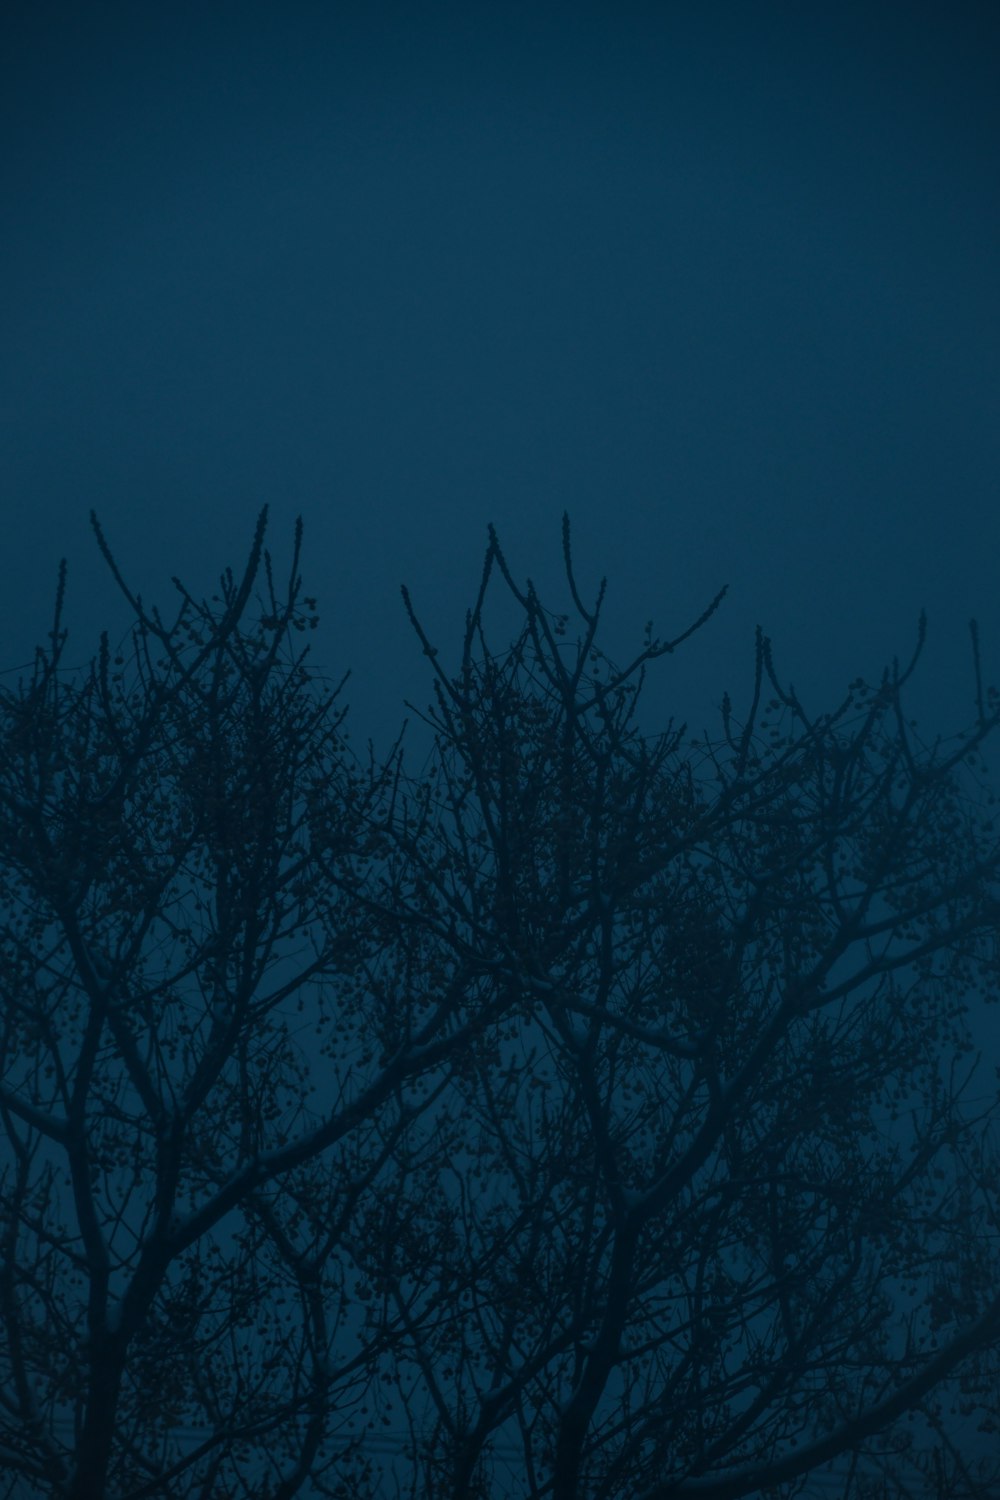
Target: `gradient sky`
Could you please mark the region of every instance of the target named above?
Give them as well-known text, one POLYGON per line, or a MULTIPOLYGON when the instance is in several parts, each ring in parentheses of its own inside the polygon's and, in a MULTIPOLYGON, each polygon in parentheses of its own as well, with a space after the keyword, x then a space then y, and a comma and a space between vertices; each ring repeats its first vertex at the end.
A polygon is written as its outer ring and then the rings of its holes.
POLYGON ((305 517, 304 579, 324 618, 312 650, 335 677, 351 667, 354 737, 388 744, 407 697, 427 703, 429 672, 399 602, 405 580, 447 665, 477 586, 488 521, 495 522, 515 573, 532 576, 561 608, 559 516, 569 509, 582 588, 609 575, 608 648, 623 657, 652 617, 658 634, 678 634, 728 582, 722 611, 654 680, 644 718, 653 732, 673 714, 716 732, 722 690, 749 702, 756 623, 774 637, 777 666, 817 712, 832 706, 848 682, 912 651, 921 606, 929 615, 928 649, 912 698, 928 735, 971 721, 974 697, 967 620, 978 615, 988 678, 1000 683, 1000 5, 966 0, 604 3, 205 3, 8 3, 0 27, 0 643, 0 671, 27 661, 48 628, 58 559, 69 558, 70 660, 87 660, 104 625, 116 636, 128 622, 87 528, 95 507, 127 577, 150 600, 169 607, 171 574, 209 594, 222 566, 243 562, 263 503, 277 560, 287 559, 295 515, 305 517))
POLYGON ((100 627, 124 622, 86 525, 94 505, 128 576, 150 598, 169 604, 172 572, 200 591, 245 556, 258 508, 270 504, 274 552, 285 559, 296 513, 306 519, 305 579, 324 616, 313 650, 334 674, 352 666, 355 737, 385 739, 401 720, 404 695, 427 701, 427 668, 398 603, 404 579, 447 659, 477 582, 488 521, 495 521, 515 571, 559 590, 559 515, 569 508, 583 586, 609 574, 609 646, 624 654, 650 616, 664 635, 681 630, 725 581, 731 591, 720 615, 661 675, 646 721, 675 713, 714 730, 722 689, 747 702, 757 621, 774 637, 778 664, 818 711, 852 679, 911 651, 920 606, 929 610, 930 640, 915 700, 927 729, 954 728, 972 714, 967 617, 979 615, 989 677, 1000 680, 998 311, 1000 307, 1000 11, 992 4, 505 4, 152 5, 7 8, 0 93, 3 136, 2 334, 3 666, 18 665, 46 631, 58 557, 70 558, 71 657, 89 657, 100 627))

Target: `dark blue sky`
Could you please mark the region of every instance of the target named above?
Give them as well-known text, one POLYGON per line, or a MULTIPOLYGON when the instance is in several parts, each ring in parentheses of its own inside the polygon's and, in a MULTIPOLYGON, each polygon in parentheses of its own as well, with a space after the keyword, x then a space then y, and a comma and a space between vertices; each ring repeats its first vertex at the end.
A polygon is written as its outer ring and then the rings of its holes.
POLYGON ((284 558, 296 512, 306 519, 305 577, 325 616, 314 649, 333 672, 354 667, 355 736, 388 735, 408 694, 427 700, 425 664, 402 616, 397 587, 405 579, 447 655, 476 585, 488 520, 495 521, 517 573, 558 580, 560 512, 570 509, 583 582, 609 573, 611 644, 625 649, 652 616, 660 633, 677 632, 727 580, 724 610, 667 674, 652 709, 711 725, 723 687, 745 702, 757 621, 775 637, 777 658, 809 702, 824 708, 847 681, 909 651, 922 604, 931 630, 918 707, 932 728, 970 717, 972 681, 965 622, 978 613, 991 678, 1000 678, 1000 382, 998 378, 1000 14, 994 5, 615 4, 211 5, 25 6, 3 41, 2 477, 7 536, 0 603, 4 666, 24 660, 46 628, 58 556, 70 557, 70 615, 78 657, 88 656, 99 626, 121 622, 85 520, 95 505, 127 573, 149 596, 168 601, 171 572, 206 590, 221 566, 244 557, 258 507, 270 503, 274 550, 284 558))
POLYGON ((722 689, 748 702, 757 622, 774 637, 777 663, 816 711, 832 706, 849 680, 911 651, 921 606, 929 611, 929 644, 912 699, 929 733, 970 721, 973 705, 967 619, 979 616, 988 677, 1000 683, 1000 14, 996 0, 583 3, 217 3, 6 3, 0 28, 0 475, 0 670, 25 662, 48 628, 58 558, 69 557, 70 659, 86 660, 103 625, 119 632, 126 620, 87 528, 96 507, 126 575, 147 597, 169 607, 171 573, 207 593, 223 565, 243 562, 260 505, 271 505, 271 546, 285 560, 296 514, 306 520, 305 579, 324 616, 312 649, 335 677, 351 666, 354 735, 386 744, 403 717, 402 698, 429 699, 428 670, 398 600, 405 580, 447 662, 477 585, 488 521, 495 522, 516 573, 532 575, 561 604, 559 522, 570 511, 581 583, 590 591, 607 572, 610 647, 623 656, 652 616, 660 635, 680 632, 726 581, 731 589, 719 615, 655 679, 645 719, 652 732, 672 713, 716 732, 722 689))

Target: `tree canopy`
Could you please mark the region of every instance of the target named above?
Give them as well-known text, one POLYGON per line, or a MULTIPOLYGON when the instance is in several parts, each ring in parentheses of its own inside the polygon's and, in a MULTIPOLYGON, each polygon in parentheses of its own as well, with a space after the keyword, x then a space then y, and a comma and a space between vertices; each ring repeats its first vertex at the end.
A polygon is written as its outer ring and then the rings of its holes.
POLYGON ((996 1493, 1000 1374, 998 1093, 972 1046, 968 1016, 1000 991, 1000 846, 981 751, 1000 720, 1000 695, 984 686, 973 628, 975 718, 963 735, 925 745, 907 715, 904 692, 920 653, 817 717, 781 679, 761 633, 748 709, 724 705, 715 736, 642 726, 644 681, 720 604, 672 640, 647 632, 624 667, 605 654, 598 599, 585 604, 563 525, 568 612, 555 612, 513 575, 494 533, 454 660, 429 639, 407 591, 403 600, 432 671, 431 756, 413 772, 401 738, 384 760, 352 750, 337 686, 311 665, 304 640, 318 615, 300 580, 301 526, 284 584, 265 549, 263 512, 245 569, 199 600, 180 581, 169 621, 131 591, 95 519, 97 540, 135 623, 119 652, 105 638, 86 671, 66 670, 62 572, 53 627, 27 676, 0 691, 0 1467, 0 1495, 65 1497, 371 1495, 736 1500, 741 1496, 970 1497, 996 1493), (498 589, 521 619, 502 650, 489 637, 489 604, 498 589))

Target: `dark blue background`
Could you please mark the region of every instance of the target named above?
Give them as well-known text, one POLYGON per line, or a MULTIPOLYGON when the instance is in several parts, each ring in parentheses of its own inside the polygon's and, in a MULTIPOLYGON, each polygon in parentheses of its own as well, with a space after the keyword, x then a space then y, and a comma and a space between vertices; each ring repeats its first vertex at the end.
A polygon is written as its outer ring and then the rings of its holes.
POLYGON ((258 507, 272 505, 274 549, 284 558, 295 513, 306 517, 305 577, 324 614, 314 649, 334 673, 354 667, 355 737, 389 738, 408 694, 426 702, 426 669, 397 600, 405 578, 446 656, 476 585, 487 520, 495 520, 516 572, 559 584, 559 514, 571 510, 582 581, 610 575, 609 644, 624 653, 650 616, 663 634, 680 630, 726 580, 732 588, 721 615, 662 675, 648 723, 675 711, 713 729, 723 687, 745 702, 756 622, 775 636, 778 663, 818 710, 852 678, 910 650, 921 605, 930 611, 930 643, 915 702, 928 729, 954 727, 972 712, 967 616, 979 614, 990 676, 1000 678, 998 378, 1000 15, 995 5, 615 4, 144 6, 9 7, 3 49, 3 579, 0 612, 5 667, 25 660, 46 628, 58 556, 68 554, 74 651, 86 658, 102 624, 122 624, 85 520, 95 505, 130 579, 163 603, 174 571, 200 590, 245 553, 258 507))
POLYGON ((26 661, 48 627, 58 557, 70 559, 71 661, 88 658, 101 627, 128 623, 88 532, 87 510, 97 508, 127 577, 150 598, 169 605, 171 573, 208 593, 221 566, 244 559, 258 508, 270 504, 274 550, 285 560, 296 513, 306 518, 305 578, 324 615, 313 649, 335 676, 352 666, 355 737, 388 744, 408 696, 427 702, 427 667, 398 602, 405 579, 446 661, 475 590, 488 521, 495 521, 516 573, 530 573, 560 602, 559 515, 570 509, 583 585, 609 574, 609 648, 623 656, 651 616, 660 634, 680 632, 725 581, 732 587, 720 615, 657 675, 646 717, 653 731, 672 713, 715 731, 723 688, 747 702, 757 622, 775 637, 777 663, 816 711, 830 706, 850 679, 910 653, 921 606, 931 621, 925 665, 912 696, 928 735, 970 721, 973 706, 967 618, 979 615, 988 676, 1000 681, 1000 171, 1000 8, 994 3, 688 3, 300 4, 9 4, 0 31, 0 506, 0 670, 26 661))

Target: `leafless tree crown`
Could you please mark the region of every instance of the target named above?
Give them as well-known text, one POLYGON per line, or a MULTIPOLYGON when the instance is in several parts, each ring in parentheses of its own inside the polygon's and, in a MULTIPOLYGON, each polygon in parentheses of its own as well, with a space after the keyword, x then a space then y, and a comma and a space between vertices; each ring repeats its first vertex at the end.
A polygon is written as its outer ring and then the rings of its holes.
POLYGON ((925 746, 905 713, 904 690, 916 657, 817 717, 779 677, 760 633, 751 705, 740 720, 726 698, 718 737, 639 730, 644 676, 709 618, 723 596, 671 640, 647 633, 625 667, 606 657, 600 632, 604 585, 588 605, 563 534, 569 613, 555 613, 514 576, 492 531, 479 590, 451 665, 403 598, 433 673, 432 757, 415 775, 398 743, 382 763, 350 749, 341 692, 312 668, 303 642, 317 613, 299 578, 301 527, 284 584, 264 547, 264 512, 245 569, 199 601, 180 582, 170 621, 132 592, 95 521, 96 538, 135 619, 128 644, 75 673, 64 668, 63 573, 52 631, 29 673, 0 700, 0 1497, 349 1497, 733 1500, 743 1496, 968 1497, 995 1495, 1000 1348, 997 1097, 970 1044, 968 1012, 998 996, 999 841, 980 755, 1000 716, 998 694, 984 687, 974 627, 975 722, 962 737, 925 746), (499 588, 522 624, 502 651, 489 638, 490 601, 499 588))

